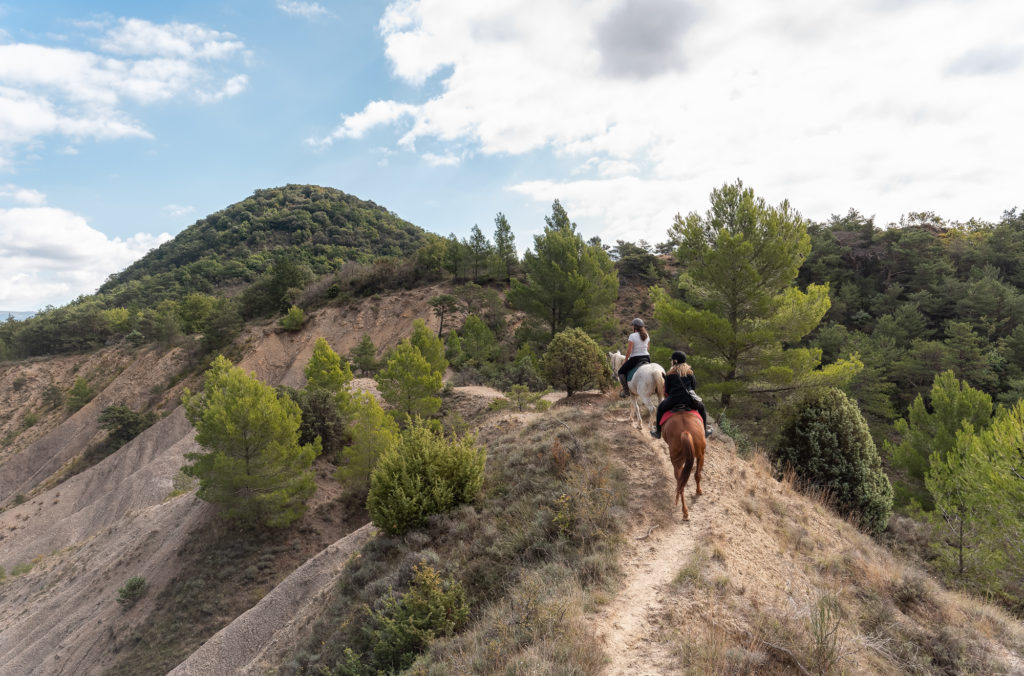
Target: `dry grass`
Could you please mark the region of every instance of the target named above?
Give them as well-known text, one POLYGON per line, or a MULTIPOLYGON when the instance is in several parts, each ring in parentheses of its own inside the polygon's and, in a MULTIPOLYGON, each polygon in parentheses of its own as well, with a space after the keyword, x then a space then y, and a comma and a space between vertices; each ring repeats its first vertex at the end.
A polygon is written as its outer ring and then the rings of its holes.
POLYGON ((613 460, 611 449, 594 426, 576 420, 572 409, 543 414, 524 428, 489 428, 482 440, 488 445, 485 485, 478 502, 434 518, 426 529, 396 537, 378 536, 345 571, 331 609, 313 631, 309 640, 282 669, 282 673, 316 673, 321 669, 332 669, 344 660, 345 648, 367 655, 374 648, 362 627, 366 619, 365 609, 374 607, 382 596, 407 584, 411 567, 422 560, 430 562, 463 585, 471 606, 470 626, 458 636, 434 642, 412 667, 410 673, 433 674, 598 674, 605 661, 603 651, 583 620, 585 611, 599 603, 617 574, 616 553, 625 521, 622 469, 613 460))

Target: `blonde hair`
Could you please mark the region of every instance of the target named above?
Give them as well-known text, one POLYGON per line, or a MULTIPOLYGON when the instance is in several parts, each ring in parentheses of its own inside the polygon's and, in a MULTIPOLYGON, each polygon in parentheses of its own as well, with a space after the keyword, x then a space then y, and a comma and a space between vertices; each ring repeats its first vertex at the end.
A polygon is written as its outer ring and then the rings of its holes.
POLYGON ((683 363, 673 363, 668 371, 668 374, 676 374, 682 376, 686 376, 692 374, 692 370, 688 363, 683 362, 683 363))

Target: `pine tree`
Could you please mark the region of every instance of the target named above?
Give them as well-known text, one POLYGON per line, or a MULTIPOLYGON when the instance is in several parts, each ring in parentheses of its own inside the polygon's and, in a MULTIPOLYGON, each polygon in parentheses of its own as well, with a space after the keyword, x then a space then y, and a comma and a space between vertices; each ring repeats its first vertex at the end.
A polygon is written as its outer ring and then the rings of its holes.
POLYGON ((820 370, 820 349, 786 347, 797 343, 817 326, 829 307, 828 285, 809 284, 805 293, 794 286, 799 268, 811 249, 805 221, 785 201, 773 208, 738 181, 711 192, 711 207, 703 217, 693 211, 685 219, 677 215, 670 234, 678 246, 676 256, 685 269, 678 282, 684 299, 676 300, 660 289, 653 290, 654 315, 674 344, 685 348, 702 378, 701 390, 718 396, 722 408, 730 406, 735 395, 758 395, 761 399, 818 385, 841 385, 861 368, 858 359, 837 362, 820 370))
POLYGON ((468 249, 470 256, 470 265, 472 272, 472 277, 474 281, 479 279, 481 270, 485 267, 488 259, 492 252, 493 248, 490 242, 482 232, 478 225, 474 225, 471 231, 471 236, 468 243, 468 249))
POLYGON ((463 325, 461 337, 461 348, 464 354, 472 361, 479 365, 487 364, 493 359, 499 347, 495 335, 480 318, 475 315, 469 315, 463 325))
POLYGON ((612 315, 613 304, 618 294, 618 279, 612 262, 607 253, 599 243, 585 243, 558 200, 552 205, 552 215, 545 218, 546 224, 543 233, 534 237, 534 248, 524 254, 522 264, 525 274, 525 283, 513 278, 507 300, 513 307, 524 311, 548 327, 550 339, 567 327, 574 326, 589 329, 612 315))
POLYGON ((406 422, 411 416, 430 417, 437 413, 441 406, 441 399, 437 396, 442 386, 442 378, 440 373, 434 369, 421 352, 406 339, 396 346, 385 368, 376 374, 376 378, 381 394, 385 400, 394 407, 393 414, 399 422, 406 422))
POLYGON ((501 270, 501 274, 506 283, 510 286, 513 273, 518 264, 518 256, 515 246, 515 238, 507 219, 504 214, 499 212, 495 218, 495 232, 494 236, 495 254, 501 270))
POLYGON ((321 449, 319 442, 300 446, 298 440, 300 413, 298 405, 237 367, 232 366, 226 358, 218 355, 205 375, 203 392, 195 395, 186 390, 183 400, 187 417, 197 430, 196 441, 206 452, 185 454, 191 464, 182 469, 185 473, 201 480, 197 496, 220 506, 226 519, 252 525, 285 527, 305 513, 305 503, 316 488, 311 464, 321 449))
POLYGON ((304 370, 307 380, 307 388, 314 389, 323 389, 334 394, 341 392, 353 379, 353 375, 347 362, 343 362, 338 354, 330 347, 325 338, 321 337, 315 341, 313 352, 304 370))
POLYGON ((399 431, 395 422, 381 407, 374 396, 367 393, 358 393, 353 396, 348 408, 352 423, 349 431, 353 442, 341 452, 342 463, 334 475, 336 479, 368 491, 370 477, 377 460, 382 454, 392 451, 399 443, 399 431))
POLYGON ((906 494, 901 501, 905 503, 910 498, 918 499, 929 512, 933 507, 929 494, 925 489, 924 479, 933 456, 942 459, 956 444, 957 432, 966 424, 975 430, 985 429, 991 421, 994 406, 989 395, 958 380, 953 371, 946 371, 935 375, 927 403, 919 394, 909 408, 907 417, 896 421, 895 428, 900 437, 900 443, 894 446, 887 444, 887 449, 894 466, 904 472, 904 482, 900 492, 906 494))
POLYGON ((442 376, 448 366, 443 343, 426 325, 422 319, 416 319, 413 324, 413 332, 409 340, 413 346, 417 348, 430 365, 433 370, 442 376))
POLYGON ((376 359, 376 348, 370 336, 364 334, 361 340, 354 349, 350 352, 349 359, 354 367, 359 370, 363 376, 371 376, 377 372, 379 365, 376 359))
POLYGON ((439 326, 437 334, 439 338, 442 337, 445 317, 450 315, 458 311, 460 304, 459 300, 450 294, 441 294, 430 299, 429 303, 433 309, 434 314, 439 318, 439 326))

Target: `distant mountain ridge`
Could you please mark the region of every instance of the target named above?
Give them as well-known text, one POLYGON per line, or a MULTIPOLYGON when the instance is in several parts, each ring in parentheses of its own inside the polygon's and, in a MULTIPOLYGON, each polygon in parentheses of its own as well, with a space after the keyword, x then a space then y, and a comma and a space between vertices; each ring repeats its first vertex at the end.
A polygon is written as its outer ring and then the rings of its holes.
POLYGON ((20 321, 29 318, 37 313, 34 311, 16 311, 0 310, 0 321, 5 321, 9 318, 13 317, 14 320, 20 321))

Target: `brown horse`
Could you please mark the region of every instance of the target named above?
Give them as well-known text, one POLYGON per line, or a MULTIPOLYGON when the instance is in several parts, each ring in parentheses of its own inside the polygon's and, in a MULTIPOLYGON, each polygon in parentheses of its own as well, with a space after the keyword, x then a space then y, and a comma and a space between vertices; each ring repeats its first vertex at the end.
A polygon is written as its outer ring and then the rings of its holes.
POLYGON ((674 412, 663 424, 663 437, 667 442, 676 480, 676 502, 682 501, 683 520, 688 520, 688 512, 684 495, 684 490, 695 464, 696 495, 702 495, 701 484, 701 476, 704 460, 706 442, 702 420, 698 413, 691 411, 674 412))

